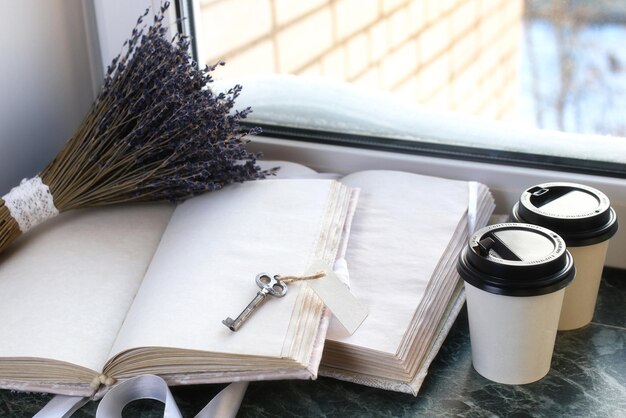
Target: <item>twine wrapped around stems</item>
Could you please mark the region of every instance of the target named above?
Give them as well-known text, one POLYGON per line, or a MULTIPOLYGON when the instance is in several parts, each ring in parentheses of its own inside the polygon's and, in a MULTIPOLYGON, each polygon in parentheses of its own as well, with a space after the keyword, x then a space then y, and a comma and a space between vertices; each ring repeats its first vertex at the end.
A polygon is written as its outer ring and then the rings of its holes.
MULTIPOLYGON (((216 94, 207 86, 213 81, 210 72, 223 62, 200 70, 189 56, 189 39, 177 35, 170 41, 166 39, 167 30, 163 25, 163 14, 169 5, 167 1, 155 15, 153 24, 148 27, 142 23, 149 11, 140 17, 130 39, 124 43, 125 51, 113 60, 107 71, 102 89, 95 102, 78 129, 55 158, 37 176, 52 195, 54 209, 62 212, 71 209, 127 202, 155 200, 181 201, 197 194, 219 189, 230 183, 263 178, 274 171, 262 171, 255 160, 258 156, 246 150, 247 136, 256 133, 255 129, 246 131, 239 125, 251 109, 233 111, 234 102, 242 89, 238 84, 225 93, 216 94)), ((24 231, 13 215, 8 200, 13 191, 0 198, 0 252, 24 231)), ((28 194, 21 184, 13 190, 20 195, 28 194)), ((32 206, 26 197, 26 206, 32 206)))

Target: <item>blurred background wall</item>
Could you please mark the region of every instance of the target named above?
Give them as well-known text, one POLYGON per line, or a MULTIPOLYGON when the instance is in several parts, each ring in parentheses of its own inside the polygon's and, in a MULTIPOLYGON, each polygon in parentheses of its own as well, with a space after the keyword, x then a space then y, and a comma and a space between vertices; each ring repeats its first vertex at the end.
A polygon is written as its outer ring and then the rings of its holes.
POLYGON ((200 0, 200 18, 197 26, 202 62, 210 64, 223 59, 227 64, 221 72, 230 76, 257 73, 272 73, 325 76, 332 79, 351 82, 364 87, 393 92, 413 102, 450 110, 462 110, 467 113, 505 120, 515 114, 518 89, 519 43, 523 14, 523 0, 314 0, 304 1, 282 0, 200 0))

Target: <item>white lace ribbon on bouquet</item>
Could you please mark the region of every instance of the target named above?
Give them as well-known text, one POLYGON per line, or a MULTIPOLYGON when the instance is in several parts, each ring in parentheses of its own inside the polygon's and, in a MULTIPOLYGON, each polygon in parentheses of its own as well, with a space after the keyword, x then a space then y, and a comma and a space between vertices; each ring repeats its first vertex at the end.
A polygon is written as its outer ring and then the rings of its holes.
POLYGON ((7 194, 2 197, 8 210, 19 226, 21 231, 25 232, 48 219, 60 214, 58 210, 54 205, 53 198, 48 186, 42 182, 41 178, 37 176, 30 179, 23 179, 19 185, 11 189, 7 194))
MULTIPOLYGON (((99 403, 96 414, 96 418, 121 418, 122 411, 126 405, 133 401, 141 399, 152 399, 164 403, 164 418, 182 418, 180 411, 166 382, 160 377, 153 375, 141 375, 123 382, 109 390, 99 403)), ((239 408, 247 387, 248 382, 236 382, 230 384, 216 395, 194 418, 234 418, 239 408)), ((32 418, 64 418, 69 417, 87 402, 90 398, 57 395, 32 418)))

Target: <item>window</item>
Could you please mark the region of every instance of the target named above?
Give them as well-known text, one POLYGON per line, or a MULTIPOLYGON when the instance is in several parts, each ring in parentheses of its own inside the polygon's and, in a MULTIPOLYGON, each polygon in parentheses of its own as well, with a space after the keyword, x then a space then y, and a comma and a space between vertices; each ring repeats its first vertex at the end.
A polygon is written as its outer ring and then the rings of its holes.
POLYGON ((245 85, 242 101, 255 107, 250 121, 262 125, 270 135, 362 147, 465 159, 550 168, 622 177, 626 176, 626 142, 621 138, 625 129, 626 94, 623 74, 626 56, 618 46, 626 28, 615 23, 624 12, 616 1, 604 8, 587 6, 585 2, 518 0, 315 0, 294 2, 287 0, 195 0, 185 3, 192 16, 197 53, 200 63, 227 62, 215 76, 245 85), (585 136, 534 130, 538 128, 581 133, 585 136), (487 123, 486 119, 507 123, 487 123))

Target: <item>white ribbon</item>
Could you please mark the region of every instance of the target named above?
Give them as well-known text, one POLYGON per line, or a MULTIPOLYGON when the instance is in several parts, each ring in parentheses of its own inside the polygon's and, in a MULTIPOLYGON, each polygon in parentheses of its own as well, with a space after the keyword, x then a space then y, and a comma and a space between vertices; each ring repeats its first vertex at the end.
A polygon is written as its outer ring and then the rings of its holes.
MULTIPOLYGON (((160 377, 153 375, 143 375, 132 378, 117 385, 107 392, 100 402, 97 409, 96 418, 121 418, 122 411, 126 405, 133 401, 141 399, 154 399, 165 404, 163 418, 182 418, 180 411, 166 382, 160 377)), ((215 396, 194 418, 234 418, 236 415, 247 388, 248 382, 236 382, 230 384, 215 396)), ((90 398, 57 395, 33 418, 66 418, 85 404, 90 398)))
POLYGON ((163 379, 154 375, 143 375, 125 381, 114 387, 103 397, 98 406, 96 414, 96 418, 113 418, 120 417, 124 407, 131 402, 140 399, 152 399, 160 401, 165 404, 164 414, 163 418, 182 418, 180 411, 167 385, 163 379))
POLYGON ((69 417, 89 401, 89 397, 79 397, 73 396, 57 395, 43 408, 32 418, 67 418, 69 417))
POLYGON ((230 384, 220 392, 197 414, 195 418, 235 418, 239 409, 247 388, 249 382, 236 382, 230 384))
POLYGON ((11 191, 2 197, 8 210, 19 226, 21 231, 25 232, 48 219, 60 214, 58 210, 54 205, 53 198, 48 186, 43 183, 39 176, 29 179, 23 179, 19 185, 11 189, 11 191))

